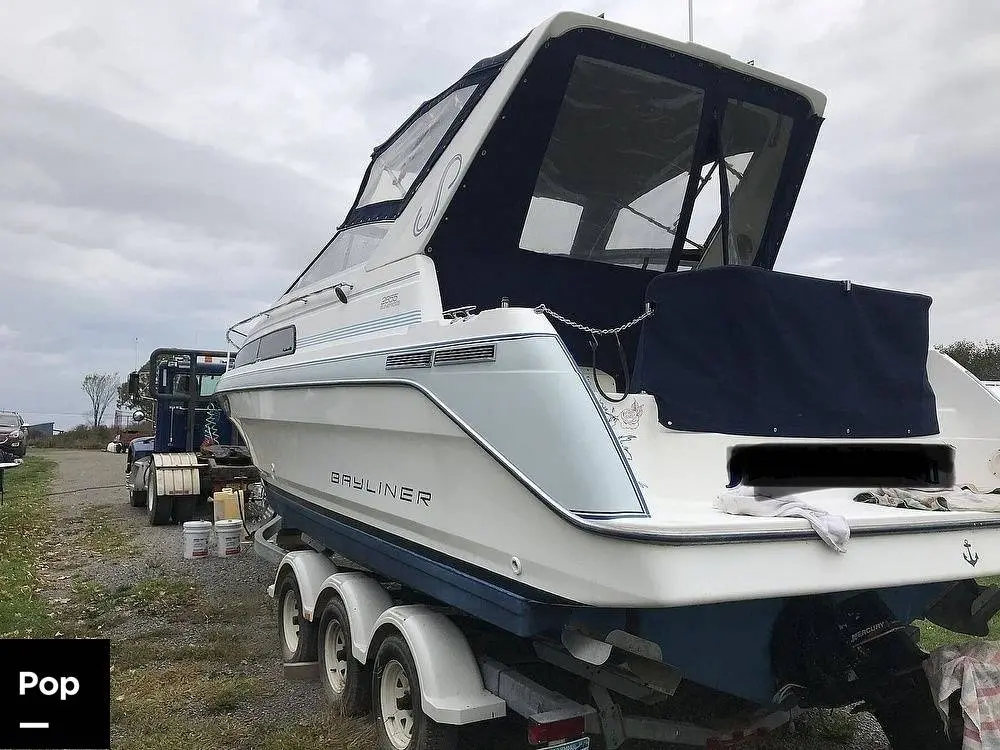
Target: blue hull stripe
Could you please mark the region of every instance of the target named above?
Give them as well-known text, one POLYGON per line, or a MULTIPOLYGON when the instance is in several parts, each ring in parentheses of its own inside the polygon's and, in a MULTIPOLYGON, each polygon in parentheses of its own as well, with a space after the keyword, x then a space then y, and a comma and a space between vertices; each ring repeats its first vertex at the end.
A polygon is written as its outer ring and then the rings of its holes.
POLYGON ((505 585, 489 580, 500 578, 487 571, 473 568, 463 570, 456 566, 457 561, 374 529, 315 504, 304 501, 267 483, 267 499, 283 520, 283 527, 301 531, 346 557, 391 579, 464 611, 473 616, 520 636, 530 636, 559 630, 575 611, 592 608, 557 599, 553 595, 519 586, 514 582, 505 585))
POLYGON ((367 334, 418 323, 421 319, 421 311, 417 310, 380 319, 358 323, 301 338, 298 343, 300 347, 307 347, 342 339, 367 334))

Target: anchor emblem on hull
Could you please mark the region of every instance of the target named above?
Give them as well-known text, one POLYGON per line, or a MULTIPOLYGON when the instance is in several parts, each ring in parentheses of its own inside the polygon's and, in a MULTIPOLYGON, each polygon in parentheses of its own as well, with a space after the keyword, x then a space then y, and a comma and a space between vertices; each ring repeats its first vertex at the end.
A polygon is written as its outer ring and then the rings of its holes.
POLYGON ((979 562, 979 555, 973 551, 971 543, 966 539, 964 542, 965 551, 962 557, 973 567, 979 562))

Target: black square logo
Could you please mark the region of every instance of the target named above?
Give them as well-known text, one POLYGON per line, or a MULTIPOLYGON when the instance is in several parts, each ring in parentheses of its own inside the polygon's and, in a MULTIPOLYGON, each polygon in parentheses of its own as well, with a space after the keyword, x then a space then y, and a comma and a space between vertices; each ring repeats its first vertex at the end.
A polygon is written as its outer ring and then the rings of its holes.
POLYGON ((0 712, 0 750, 107 750, 110 746, 110 642, 105 639, 0 639, 0 700, 5 709, 0 712))

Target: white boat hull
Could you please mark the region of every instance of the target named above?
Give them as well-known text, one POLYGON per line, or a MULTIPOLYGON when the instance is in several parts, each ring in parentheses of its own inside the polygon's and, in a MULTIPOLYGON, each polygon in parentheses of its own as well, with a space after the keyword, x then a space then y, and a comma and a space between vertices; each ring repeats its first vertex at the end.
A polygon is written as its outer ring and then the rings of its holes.
POLYGON ((935 513, 873 506, 853 501, 854 489, 833 489, 815 493, 812 501, 820 508, 849 517, 856 531, 846 554, 835 553, 814 535, 805 519, 731 516, 711 508, 711 496, 666 498, 649 496, 653 517, 607 520, 583 529, 545 504, 422 391, 409 385, 343 385, 251 390, 230 394, 231 408, 269 484, 308 504, 523 586, 591 607, 667 607, 907 585, 1000 573, 1000 517, 983 513, 935 513), (974 567, 967 561, 967 541, 978 557, 974 567), (769 533, 777 536, 754 542, 752 535, 769 533))

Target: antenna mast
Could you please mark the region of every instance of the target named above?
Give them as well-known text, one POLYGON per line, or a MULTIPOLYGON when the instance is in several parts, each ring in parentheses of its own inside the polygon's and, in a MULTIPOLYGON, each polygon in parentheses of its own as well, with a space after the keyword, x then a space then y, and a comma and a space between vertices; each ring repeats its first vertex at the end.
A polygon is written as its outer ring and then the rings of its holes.
POLYGON ((688 41, 693 43, 694 37, 694 30, 693 7, 693 0, 688 0, 689 30, 688 41))

